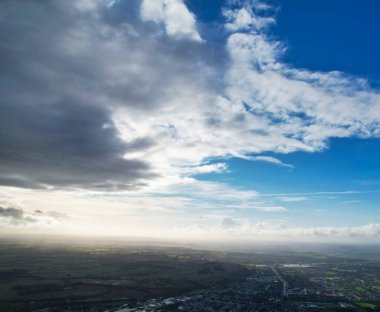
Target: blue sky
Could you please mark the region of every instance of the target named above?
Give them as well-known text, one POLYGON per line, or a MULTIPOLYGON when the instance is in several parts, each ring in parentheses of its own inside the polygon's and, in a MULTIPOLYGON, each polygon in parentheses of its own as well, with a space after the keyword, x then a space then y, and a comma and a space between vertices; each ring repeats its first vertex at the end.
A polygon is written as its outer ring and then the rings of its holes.
MULTIPOLYGON (((287 52, 284 56, 285 62, 289 62, 299 67, 323 71, 338 70, 367 78, 372 84, 379 84, 380 63, 378 57, 380 45, 377 39, 380 23, 378 16, 380 5, 377 0, 370 0, 362 1, 356 0, 344 1, 314 0, 306 1, 298 0, 278 1, 268 1, 278 10, 276 26, 271 29, 271 34, 287 44, 287 52)), ((217 22, 222 18, 221 9, 226 1, 222 0, 205 1, 199 0, 187 0, 187 5, 197 16, 199 20, 206 23, 217 22)))
POLYGON ((200 179, 220 181, 233 184, 239 187, 254 189, 263 194, 283 194, 283 195, 269 197, 279 203, 282 197, 288 197, 303 198, 303 200, 281 204, 287 207, 301 212, 291 217, 296 218, 295 222, 308 223, 314 223, 318 221, 322 223, 359 225, 364 222, 375 222, 380 216, 379 202, 380 198, 380 165, 378 159, 380 159, 380 148, 378 139, 354 139, 332 139, 329 143, 329 147, 320 152, 314 153, 297 152, 284 155, 266 153, 266 155, 277 157, 287 164, 292 164, 295 168, 288 168, 263 162, 253 162, 236 158, 228 161, 229 173, 207 174, 199 176, 200 179))
POLYGON ((277 20, 277 25, 274 29, 274 34, 289 44, 289 48, 284 60, 298 66, 321 71, 338 70, 367 78, 372 83, 378 87, 380 66, 377 56, 380 48, 380 44, 377 39, 380 23, 377 17, 380 7, 379 2, 374 0, 362 1, 351 0, 346 2, 319 0, 306 1, 285 1, 281 6, 281 10, 277 20))
MULTIPOLYGON (((297 152, 287 154, 265 153, 265 155, 280 158, 284 163, 291 164, 295 168, 286 168, 262 162, 253 162, 235 158, 228 161, 229 172, 225 174, 214 174, 200 175, 200 179, 222 180, 240 187, 255 189, 264 194, 283 193, 309 193, 296 197, 305 197, 305 201, 287 203, 286 206, 298 211, 293 222, 311 225, 316 222, 332 225, 357 225, 367 222, 376 222, 380 217, 380 144, 378 139, 348 138, 331 138, 324 150, 314 153, 297 152), (311 194, 319 192, 337 192, 337 194, 311 194)), ((378 59, 380 52, 380 42, 374 38, 379 37, 380 22, 378 15, 380 5, 379 1, 348 1, 344 3, 337 1, 271 1, 277 9, 277 24, 271 29, 270 35, 286 44, 287 49, 282 60, 297 67, 318 71, 341 71, 364 78, 374 87, 378 87, 379 81, 380 63, 378 59)), ((210 22, 221 18, 219 9, 223 1, 206 2, 202 1, 189 1, 189 7, 205 21, 210 22)))
POLYGON ((22 6, 6 0, 3 6, 0 35, 0 85, 7 91, 0 95, 0 131, 5 134, 0 139, 0 231, 94 235, 149 236, 157 238, 267 240, 347 240, 376 241, 380 234, 380 84, 379 1, 299 0, 282 1, 238 0, 80 0, 64 3, 32 1, 22 6))

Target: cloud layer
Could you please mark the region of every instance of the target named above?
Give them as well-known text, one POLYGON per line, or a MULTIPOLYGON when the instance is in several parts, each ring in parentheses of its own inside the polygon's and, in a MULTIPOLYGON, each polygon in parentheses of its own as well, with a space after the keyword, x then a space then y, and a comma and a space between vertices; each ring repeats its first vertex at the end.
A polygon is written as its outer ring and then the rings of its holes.
MULTIPOLYGON (((1 92, 1 184, 28 187, 70 187, 132 189, 150 184, 155 179, 168 181, 200 172, 222 171, 223 167, 207 164, 207 160, 214 157, 239 157, 271 151, 286 153, 294 151, 315 151, 325 148, 330 137, 379 137, 380 95, 364 81, 339 72, 312 72, 281 63, 284 45, 269 38, 265 30, 276 22, 274 17, 260 14, 272 9, 267 5, 249 1, 227 4, 224 9, 225 21, 225 47, 203 40, 197 29, 196 17, 187 8, 182 0, 142 1, 74 1, 65 3, 32 1, 3 1, 1 5, 1 84, 5 92, 1 92)), ((251 160, 260 160, 287 167, 292 166, 267 156, 255 156, 251 160)))

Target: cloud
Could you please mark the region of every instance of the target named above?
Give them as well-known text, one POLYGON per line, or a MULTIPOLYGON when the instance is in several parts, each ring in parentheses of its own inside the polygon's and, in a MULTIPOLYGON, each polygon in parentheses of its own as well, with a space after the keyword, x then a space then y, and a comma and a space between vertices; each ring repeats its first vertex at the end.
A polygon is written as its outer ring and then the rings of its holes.
POLYGON ((361 200, 347 200, 345 201, 341 201, 342 204, 357 204, 361 202, 361 200))
MULTIPOLYGON (((134 188, 141 180, 152 176, 148 164, 141 160, 125 160, 122 155, 128 150, 133 151, 139 148, 122 141, 111 117, 111 106, 100 103, 96 98, 104 98, 113 86, 106 86, 103 93, 96 85, 104 83, 111 64, 101 56, 89 52, 96 48, 101 50, 106 48, 95 27, 91 27, 93 17, 90 10, 88 18, 78 22, 77 17, 88 13, 72 8, 69 4, 33 1, 27 3, 6 1, 1 4, 3 12, 8 12, 0 16, 1 28, 0 65, 2 69, 0 80, 6 91, 1 93, 0 137, 0 184, 34 188, 47 186, 92 187, 113 187, 134 188), (101 71, 104 64, 108 69, 101 71)), ((84 1, 74 1, 75 5, 84 1)))
POLYGON ((226 172, 228 169, 228 167, 226 163, 216 163, 214 164, 208 164, 204 165, 196 166, 192 168, 186 167, 184 171, 186 173, 190 173, 194 175, 197 174, 215 173, 219 173, 226 172))
MULTIPOLYGON (((1 4, 4 14, 0 16, 1 30, 0 62, 1 70, 0 81, 5 90, 0 97, 1 103, 0 130, 3 134, 0 139, 0 184, 5 185, 34 188, 56 187, 124 189, 136 189, 163 172, 154 172, 149 162, 142 157, 130 159, 124 153, 131 154, 154 147, 157 137, 141 136, 130 128, 122 135, 113 116, 118 110, 130 109, 125 114, 131 117, 135 114, 146 116, 152 106, 161 107, 156 98, 165 101, 166 85, 181 87, 181 78, 190 79, 197 69, 182 60, 193 47, 187 43, 177 44, 146 39, 150 30, 137 20, 139 6, 133 6, 133 1, 119 1, 114 9, 108 2, 76 1, 64 3, 31 1, 27 3, 6 1, 1 4), (125 9, 127 5, 129 14, 120 21, 116 11, 125 9)), ((164 127, 158 136, 164 136, 164 127)))
POLYGON ((23 214, 22 210, 21 210, 14 208, 6 208, 0 207, 0 216, 3 218, 9 218, 14 220, 18 220, 23 219, 23 214))
POLYGON ((223 189, 220 184, 207 182, 203 185, 195 180, 187 185, 159 194, 143 194, 139 191, 120 191, 116 192, 96 191, 88 191, 72 196, 71 192, 63 190, 55 190, 48 192, 13 188, 9 188, 2 199, 3 207, 9 207, 18 198, 22 198, 21 205, 30 207, 28 211, 24 209, 8 210, 4 208, 0 209, 0 222, 2 229, 13 229, 27 233, 37 230, 57 233, 78 233, 89 235, 127 235, 168 239, 233 240, 238 241, 266 240, 325 241, 347 241, 352 239, 365 241, 376 240, 380 235, 380 225, 376 223, 353 226, 290 226, 286 224, 288 215, 281 211, 266 211, 270 205, 270 201, 258 205, 260 194, 233 189, 225 184, 223 189), (54 202, 54 212, 45 209, 41 212, 37 209, 47 202, 49 206, 54 202))
POLYGON ((41 187, 45 185, 68 186, 82 186, 101 187, 101 183, 109 183, 112 187, 122 183, 124 188, 128 188, 128 182, 136 183, 140 178, 149 177, 149 166, 141 160, 123 160, 123 153, 129 148, 118 136, 117 132, 108 114, 104 109, 76 101, 67 100, 63 102, 45 104, 40 102, 37 106, 22 103, 17 106, 12 102, 3 102, 0 123, 1 132, 6 134, 0 138, 1 145, 0 184, 24 187, 41 187))
MULTIPOLYGON (((289 167, 278 159, 261 155, 267 152, 286 153, 297 151, 313 152, 323 150, 331 137, 380 137, 380 98, 377 90, 371 88, 367 81, 341 72, 318 72, 300 69, 281 61, 286 45, 272 39, 266 32, 276 19, 267 4, 256 1, 234 1, 226 6, 223 27, 227 28, 220 42, 201 41, 196 18, 181 0, 149 1, 130 0, 108 1, 8 1, 1 1, 0 30, 0 82, 3 91, 0 95, 0 155, 0 181, 2 185, 30 188, 55 188, 123 190, 152 192, 178 184, 182 188, 197 173, 225 171, 223 159, 219 165, 207 163, 211 158, 224 159, 255 154, 255 159, 289 167)), ((223 183, 205 184, 201 186, 225 197, 250 196, 255 193, 228 188, 223 183)), ((252 197, 240 207, 267 207, 253 202, 252 197)), ((196 188, 192 181, 187 186, 196 188)))
POLYGON ((253 209, 255 209, 266 212, 283 212, 289 210, 281 206, 252 206, 253 209))
POLYGON ((252 13, 255 7, 250 3, 245 7, 238 9, 226 9, 223 13, 227 20, 225 27, 228 31, 234 32, 239 31, 256 30, 260 30, 269 26, 272 24, 275 24, 275 19, 272 17, 261 17, 256 15, 252 13))
POLYGON ((379 137, 380 96, 377 90, 372 90, 366 81, 340 72, 316 72, 295 68, 290 65, 281 62, 281 57, 286 50, 283 44, 273 40, 264 32, 251 31, 237 32, 229 36, 227 46, 230 54, 231 64, 227 77, 229 82, 228 93, 231 100, 241 103, 252 115, 260 117, 261 121, 267 124, 265 133, 277 133, 280 138, 295 139, 278 145, 272 149, 282 152, 291 152, 296 150, 315 151, 326 148, 326 141, 331 137, 379 137))
POLYGON ((187 8, 182 0, 143 0, 141 6, 141 16, 144 21, 152 21, 156 23, 163 23, 167 34, 179 39, 188 39, 196 41, 202 41, 202 40, 196 28, 196 21, 194 16, 187 8))
POLYGON ((220 227, 222 230, 226 230, 233 229, 240 226, 241 225, 240 222, 237 221, 229 217, 225 218, 221 221, 220 227))
MULTIPOLYGON (((334 195, 347 195, 362 194, 379 193, 380 191, 361 191, 349 190, 347 191, 329 191, 313 192, 309 192, 289 193, 264 193, 259 195, 262 197, 273 197, 282 196, 289 197, 287 196, 307 195, 327 195, 325 196, 334 195)), ((336 197, 331 197, 334 198, 336 197)))
POLYGON ((374 223, 356 227, 318 227, 289 229, 289 233, 292 235, 297 235, 297 234, 308 237, 308 236, 325 237, 355 238, 377 237, 380 236, 380 224, 374 223))
MULTIPOLYGON (((280 223, 259 222, 255 223, 245 220, 236 220, 229 217, 221 220, 220 224, 210 227, 206 227, 199 223, 196 228, 190 227, 185 229, 193 232, 193 234, 199 239, 206 237, 211 240, 270 240, 274 239, 279 240, 310 241, 340 241, 349 239, 364 240, 374 240, 380 236, 380 224, 375 223, 354 227, 288 227, 280 223)), ((177 229, 179 236, 182 230, 177 229)))
MULTIPOLYGON (((205 209, 212 210, 219 209, 226 210, 230 209, 235 211, 242 210, 251 210, 269 213, 279 213, 286 212, 287 208, 277 205, 273 205, 272 201, 259 200, 260 194, 257 192, 249 190, 235 188, 225 183, 205 181, 201 181, 191 178, 187 178, 186 180, 174 185, 169 185, 167 188, 167 195, 175 194, 190 199, 181 207, 187 211, 192 211, 205 209)), ((165 192, 158 193, 156 194, 162 196, 165 192)))
POLYGON ((307 200, 307 198, 305 197, 281 197, 280 200, 287 202, 295 202, 307 200))
POLYGON ((32 212, 26 212, 21 209, 11 207, 7 208, 0 207, 0 224, 3 226, 9 226, 19 228, 27 228, 34 227, 38 228, 43 227, 51 227, 55 225, 60 222, 60 220, 66 219, 67 217, 66 215, 56 212, 51 211, 44 213, 39 210, 32 212))
POLYGON ((259 161, 266 162, 277 165, 282 167, 293 168, 294 168, 294 166, 290 164, 287 164, 283 162, 277 158, 269 156, 244 156, 240 158, 242 158, 248 160, 255 161, 259 161))

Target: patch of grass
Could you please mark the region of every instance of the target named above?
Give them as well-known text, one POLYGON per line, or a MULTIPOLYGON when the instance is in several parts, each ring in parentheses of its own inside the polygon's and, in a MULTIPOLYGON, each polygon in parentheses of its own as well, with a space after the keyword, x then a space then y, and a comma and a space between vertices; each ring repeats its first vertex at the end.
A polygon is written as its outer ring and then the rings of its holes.
POLYGON ((356 291, 361 292, 366 292, 366 288, 365 288, 361 286, 357 286, 355 289, 356 291))
POLYGON ((378 307, 377 306, 373 304, 365 302, 356 302, 356 305, 362 308, 370 309, 374 309, 378 307))
POLYGON ((257 266, 254 264, 243 264, 243 265, 246 269, 251 270, 255 268, 257 266))

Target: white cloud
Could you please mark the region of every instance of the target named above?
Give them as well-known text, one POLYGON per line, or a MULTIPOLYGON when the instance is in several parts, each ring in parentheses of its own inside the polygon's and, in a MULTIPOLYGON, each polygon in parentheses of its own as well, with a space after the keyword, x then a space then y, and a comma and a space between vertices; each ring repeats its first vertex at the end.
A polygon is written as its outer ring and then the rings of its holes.
POLYGON ((277 158, 269 156, 244 156, 241 158, 253 161, 259 161, 266 162, 280 166, 288 168, 294 168, 294 166, 283 162, 277 158))
POLYGON ((284 146, 278 145, 273 149, 288 152, 296 150, 313 151, 320 150, 326 147, 326 140, 331 137, 348 137, 352 136, 367 137, 380 137, 380 94, 375 90, 371 90, 362 79, 357 79, 345 74, 337 72, 329 72, 323 73, 294 68, 279 61, 284 48, 280 43, 270 40, 264 33, 251 32, 247 33, 233 33, 228 40, 228 48, 232 62, 227 77, 229 83, 228 92, 230 99, 245 105, 251 114, 258 116, 267 123, 266 132, 276 132, 280 137, 293 138, 294 142, 289 142, 284 146))
POLYGON ((375 193, 379 193, 379 191, 358 191, 350 190, 348 191, 328 191, 312 192, 308 192, 288 193, 269 193, 261 194, 260 196, 264 197, 291 196, 306 195, 325 196, 329 196, 326 198, 336 198, 328 195, 343 195, 362 194, 375 193))
POLYGON ((156 23, 164 23, 166 33, 171 36, 178 38, 190 39, 196 41, 202 41, 202 40, 196 28, 196 22, 195 17, 187 8, 182 0, 143 0, 141 7, 141 16, 144 21, 152 21, 156 23))
POLYGON ((228 21, 225 25, 226 29, 232 32, 238 31, 242 31, 252 29, 259 30, 269 26, 270 25, 275 23, 275 19, 271 17, 260 17, 255 15, 251 13, 250 9, 243 7, 243 8, 235 10, 228 9, 223 12, 228 21))
MULTIPOLYGON (((221 239, 226 240, 273 240, 316 241, 341 241, 349 239, 355 239, 359 241, 376 240, 380 235, 380 224, 373 223, 354 227, 287 227, 281 223, 265 222, 259 222, 255 223, 241 219, 237 220, 230 217, 222 219, 219 224, 212 227, 198 226, 195 234, 197 238, 206 237, 210 240, 217 240, 221 239)), ((191 227, 183 230, 192 231, 191 227)), ((181 229, 176 230, 181 233, 181 229)))
POLYGON ((280 200, 287 202, 295 202, 307 200, 307 198, 305 197, 281 197, 280 200))
POLYGON ((347 238, 363 238, 380 237, 380 224, 375 223, 369 224, 361 226, 353 227, 320 227, 302 228, 288 229, 289 234, 293 236, 300 235, 306 237, 323 237, 330 238, 328 237, 347 238))
POLYGON ((183 173, 186 174, 191 174, 193 175, 198 174, 215 173, 219 173, 226 172, 228 169, 228 167, 226 163, 214 163, 216 164, 211 164, 203 165, 192 167, 185 167, 183 173))
POLYGON ((253 209, 255 209, 266 212, 281 212, 288 211, 288 209, 281 206, 252 206, 253 209))

